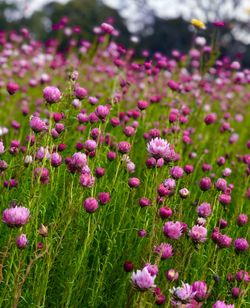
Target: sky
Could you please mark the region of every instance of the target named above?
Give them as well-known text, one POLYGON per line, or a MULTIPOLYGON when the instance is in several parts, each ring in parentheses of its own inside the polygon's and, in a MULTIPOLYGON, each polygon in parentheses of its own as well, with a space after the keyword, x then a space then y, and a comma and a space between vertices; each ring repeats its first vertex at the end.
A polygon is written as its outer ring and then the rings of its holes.
MULTIPOLYGON (((205 17, 204 12, 197 10, 197 2, 202 1, 208 4, 210 3, 221 4, 219 7, 220 11, 231 16, 233 15, 237 20, 248 21, 250 27, 250 15, 247 9, 250 9, 250 0, 241 0, 241 4, 236 11, 232 6, 232 0, 160 0, 147 0, 150 9, 154 11, 155 15, 162 18, 175 18, 181 15, 185 20, 190 20, 193 18, 198 18, 204 21, 205 17)), ((138 27, 144 27, 143 23, 135 23, 140 13, 136 8, 136 2, 142 0, 101 0, 107 5, 120 10, 122 17, 126 19, 128 28, 130 32, 135 33, 139 30, 138 27)), ((44 5, 53 1, 51 0, 8 0, 10 1, 21 4, 26 16, 30 16, 34 11, 39 9, 44 5)), ((243 31, 235 26, 235 36, 246 44, 250 44, 250 31, 243 31)), ((53 0, 64 4, 70 0, 53 0)), ((214 20, 213 14, 209 19, 214 20)), ((84 6, 84 0, 82 0, 83 4, 84 6)))

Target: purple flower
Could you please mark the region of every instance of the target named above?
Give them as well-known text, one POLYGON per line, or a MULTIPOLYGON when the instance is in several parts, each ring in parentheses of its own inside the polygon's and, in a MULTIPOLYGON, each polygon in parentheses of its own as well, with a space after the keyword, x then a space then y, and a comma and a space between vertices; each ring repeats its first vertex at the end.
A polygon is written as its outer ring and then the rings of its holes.
POLYGON ((123 154, 126 154, 130 152, 131 148, 131 147, 130 143, 125 141, 122 141, 118 143, 118 151, 123 154))
POLYGON ((170 178, 169 178, 165 180, 163 184, 164 184, 164 186, 170 190, 171 190, 175 189, 176 185, 176 181, 174 179, 170 178))
POLYGON ((80 176, 80 184, 84 187, 90 188, 94 186, 95 182, 95 178, 88 173, 82 173, 80 176))
POLYGON ((167 243, 162 243, 158 246, 154 248, 156 249, 154 251, 161 256, 161 259, 167 259, 173 256, 173 249, 171 245, 167 243))
POLYGON ((244 251, 248 250, 249 246, 248 241, 244 238, 239 238, 235 240, 234 244, 236 251, 244 251))
POLYGON ((4 145, 2 141, 0 141, 0 155, 4 153, 5 150, 4 145))
POLYGON ((7 224, 8 226, 13 227, 20 227, 26 224, 27 223, 30 216, 30 212, 28 208, 24 207, 20 207, 16 206, 17 207, 9 208, 8 208, 3 211, 2 218, 3 222, 7 224))
POLYGON ((232 238, 228 236, 225 234, 221 234, 219 233, 217 241, 218 246, 221 248, 225 248, 230 246, 232 242, 232 238))
POLYGON ((110 24, 106 23, 102 23, 101 25, 101 29, 104 33, 108 34, 112 34, 114 31, 114 27, 110 24))
POLYGON ((99 119, 104 120, 108 115, 110 111, 108 107, 104 105, 100 105, 96 108, 95 113, 99 119))
POLYGON ((171 303, 174 307, 178 307, 182 305, 180 304, 185 304, 190 302, 194 297, 196 293, 194 292, 193 291, 191 286, 187 283, 182 282, 182 286, 180 287, 174 288, 170 290, 171 295, 172 293, 171 303))
POLYGON ((144 291, 151 288, 156 287, 156 286, 154 283, 156 276, 152 276, 146 266, 141 270, 137 270, 137 271, 132 273, 132 278, 131 276, 132 281, 139 289, 144 291))
POLYGON ((196 226, 193 226, 189 233, 190 238, 195 242, 199 242, 201 243, 205 241, 206 241, 207 231, 208 230, 204 227, 199 225, 194 225, 196 226))
POLYGON ((171 176, 175 179, 178 179, 182 177, 184 173, 184 171, 181 167, 177 166, 175 166, 171 168, 170 171, 171 176))
POLYGON ((227 187, 227 181, 225 179, 221 178, 220 178, 216 181, 215 185, 218 190, 225 191, 225 190, 227 187))
POLYGON ((200 183, 200 186, 201 190, 205 191, 210 189, 212 185, 211 179, 209 177, 205 177, 201 179, 199 185, 200 183))
POLYGON ((43 96, 46 101, 46 102, 50 103, 54 103, 58 102, 61 98, 61 94, 60 90, 56 87, 52 86, 48 86, 44 88, 43 92, 43 96))
POLYGON ((240 214, 237 219, 237 223, 239 226, 243 226, 247 224, 248 222, 248 218, 247 214, 240 214))
POLYGON ((211 209, 211 205, 208 203, 205 202, 201 204, 197 209, 197 211, 198 215, 205 218, 211 215, 212 210, 211 209))
POLYGON ((156 158, 167 158, 171 153, 170 144, 165 140, 157 137, 153 139, 147 144, 147 151, 148 151, 150 155, 156 158))
POLYGON ((41 132, 47 129, 47 125, 41 118, 37 116, 33 116, 30 121, 29 123, 32 130, 37 133, 41 132))
POLYGON ((74 91, 75 96, 80 100, 84 98, 88 95, 88 92, 85 88, 78 86, 77 85, 74 91))
POLYGON ((41 167, 37 167, 34 172, 36 178, 38 178, 42 184, 47 184, 49 181, 49 170, 47 168, 41 167))
POLYGON ((170 221, 171 222, 166 222, 163 227, 163 231, 165 235, 171 239, 179 239, 181 237, 183 229, 181 222, 177 221, 176 222, 170 221))
POLYGON ((230 305, 232 304, 227 304, 223 301, 222 301, 219 300, 215 302, 215 304, 213 304, 212 308, 233 308, 235 307, 234 304, 230 305))
POLYGON ((158 265, 153 264, 153 265, 149 263, 148 263, 143 267, 146 267, 151 276, 156 276, 158 274, 159 270, 157 266, 158 265))
POLYGON ((201 301, 204 300, 207 296, 207 286, 206 282, 202 281, 197 281, 192 284, 192 289, 194 293, 195 291, 195 298, 197 301, 201 301))
POLYGON ((88 213, 92 213, 96 211, 97 210, 99 206, 98 207, 98 202, 95 198, 91 197, 90 197, 86 199, 85 199, 83 203, 83 205, 85 209, 88 213))
POLYGON ((16 242, 16 244, 19 249, 23 249, 27 247, 28 243, 28 240, 25 234, 21 234, 21 235, 17 237, 16 242))
POLYGON ((62 162, 62 158, 60 154, 56 152, 55 152, 51 154, 51 165, 55 167, 58 167, 62 162))

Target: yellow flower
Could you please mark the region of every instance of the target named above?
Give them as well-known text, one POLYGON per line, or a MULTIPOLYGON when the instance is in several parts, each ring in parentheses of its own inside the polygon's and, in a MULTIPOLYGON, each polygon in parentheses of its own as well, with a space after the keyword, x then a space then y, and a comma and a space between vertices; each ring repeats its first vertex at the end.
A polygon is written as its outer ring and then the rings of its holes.
POLYGON ((197 19, 192 19, 191 22, 192 25, 199 29, 204 29, 207 27, 205 25, 201 20, 197 19))
POLYGON ((249 14, 250 14, 250 7, 246 7, 248 8, 245 8, 246 13, 249 14))

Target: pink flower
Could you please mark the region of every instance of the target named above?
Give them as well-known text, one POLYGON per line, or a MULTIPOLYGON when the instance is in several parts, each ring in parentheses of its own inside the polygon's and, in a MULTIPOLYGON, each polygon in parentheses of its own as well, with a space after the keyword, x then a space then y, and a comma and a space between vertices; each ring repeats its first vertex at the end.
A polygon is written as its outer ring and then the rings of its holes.
POLYGON ((21 234, 21 235, 17 237, 16 242, 16 244, 19 249, 23 249, 27 247, 28 243, 28 240, 25 234, 21 234))
POLYGON ((148 151, 150 155, 156 158, 167 158, 171 153, 170 144, 165 140, 157 137, 153 139, 147 144, 147 151, 148 151))
POLYGON ((195 299, 199 301, 200 301, 204 300, 207 296, 207 286, 206 282, 202 281, 195 281, 192 285, 192 289, 194 293, 195 291, 195 299))
POLYGON ((212 211, 211 209, 211 205, 209 203, 203 202, 197 209, 197 211, 198 215, 205 218, 211 215, 212 211))
POLYGON ((20 207, 16 206, 17 207, 9 208, 4 210, 2 216, 3 222, 12 227, 20 227, 26 224, 27 223, 30 216, 30 212, 28 208, 24 207, 20 207))
POLYGON ((199 225, 194 225, 196 226, 193 226, 189 233, 190 238, 195 242, 201 242, 201 243, 205 241, 206 241, 207 231, 208 230, 204 227, 199 225))
POLYGON ((163 227, 163 231, 165 235, 171 239, 179 239, 181 237, 183 229, 181 222, 177 221, 178 222, 174 222, 170 221, 171 222, 166 222, 163 227))
POLYGON ((149 272, 146 266, 141 270, 137 270, 137 271, 132 273, 132 277, 131 278, 133 283, 140 289, 145 291, 146 290, 157 286, 154 283, 156 276, 152 276, 149 272))
POLYGON ((181 307, 182 304, 184 304, 188 303, 194 298, 195 294, 195 292, 193 292, 192 287, 187 283, 182 282, 182 286, 180 287, 174 288, 170 290, 170 293, 172 293, 171 304, 175 307, 181 307))
POLYGON ((173 256, 173 249, 171 245, 167 243, 161 243, 159 246, 155 247, 155 252, 161 256, 161 259, 167 259, 173 256))
POLYGON ((82 175, 81 173, 80 180, 80 184, 84 187, 90 188, 94 186, 95 182, 95 178, 89 174, 87 173, 83 173, 82 175))
POLYGON ((233 308, 235 307, 234 304, 230 305, 232 304, 227 304, 223 301, 219 301, 219 300, 214 303, 216 304, 213 304, 212 308, 233 308))
POLYGON ((48 86, 44 88, 43 92, 43 96, 45 100, 49 103, 54 103, 58 102, 61 98, 61 94, 60 90, 56 87, 52 86, 48 86))
POLYGON ((30 121, 29 123, 32 130, 37 133, 40 132, 41 132, 47 129, 47 125, 41 118, 37 116, 33 116, 30 121))
POLYGON ((5 150, 4 145, 2 141, 0 141, 0 155, 4 153, 5 150))

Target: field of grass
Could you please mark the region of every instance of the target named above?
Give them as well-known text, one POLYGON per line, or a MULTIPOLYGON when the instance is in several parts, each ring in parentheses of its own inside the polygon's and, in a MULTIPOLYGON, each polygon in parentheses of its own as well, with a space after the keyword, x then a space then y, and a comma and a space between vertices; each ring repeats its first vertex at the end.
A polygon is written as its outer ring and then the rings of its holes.
POLYGON ((182 56, 176 52, 170 57, 157 53, 151 57, 133 58, 132 51, 115 44, 104 25, 95 43, 82 42, 79 48, 74 46, 72 37, 67 57, 57 53, 57 44, 40 44, 31 40, 24 31, 1 38, 0 100, 0 204, 3 217, 0 226, 0 307, 99 307, 153 307, 160 304, 164 307, 249 307, 249 229, 248 217, 250 201, 250 70, 241 69, 238 62, 225 58, 215 61, 213 66, 203 71, 205 61, 210 62, 212 55, 205 46, 194 44, 188 55, 182 56), (166 230, 172 221, 172 233, 166 230), (198 208, 202 203, 205 211, 198 208), (169 254, 166 247, 173 249, 169 254))

